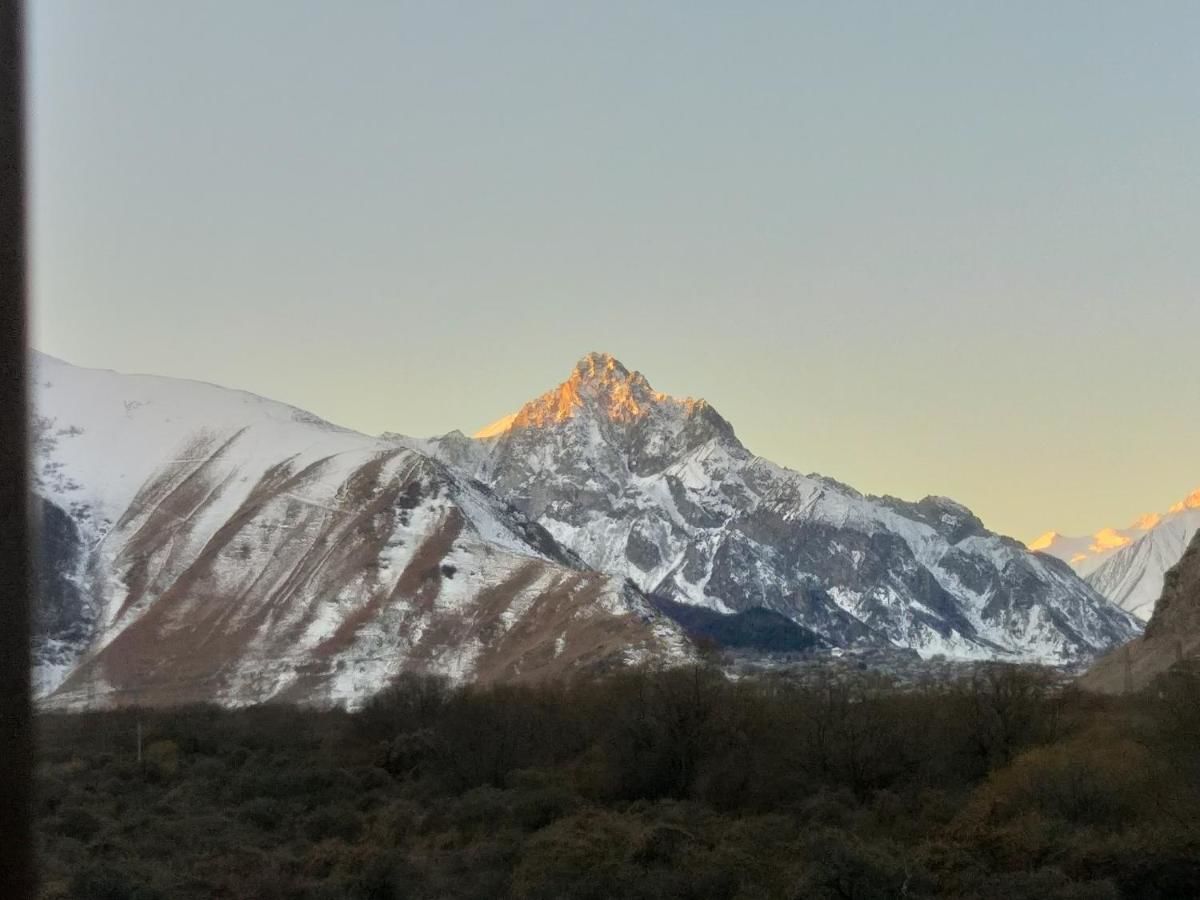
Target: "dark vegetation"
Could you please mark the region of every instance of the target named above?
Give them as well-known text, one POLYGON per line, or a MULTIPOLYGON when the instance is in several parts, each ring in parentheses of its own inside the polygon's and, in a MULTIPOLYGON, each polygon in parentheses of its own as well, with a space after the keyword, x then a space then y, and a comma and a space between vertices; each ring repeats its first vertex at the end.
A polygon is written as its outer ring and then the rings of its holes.
POLYGON ((448 688, 436 679, 408 676, 358 714, 266 707, 227 711, 204 707, 42 717, 38 825, 44 897, 101 898, 614 898, 1059 898, 1180 898, 1200 895, 1200 668, 1177 668, 1142 696, 1111 700, 1056 688, 1039 671, 996 667, 958 683, 901 691, 867 678, 797 686, 779 678, 731 682, 709 668, 695 667, 536 687, 448 688))

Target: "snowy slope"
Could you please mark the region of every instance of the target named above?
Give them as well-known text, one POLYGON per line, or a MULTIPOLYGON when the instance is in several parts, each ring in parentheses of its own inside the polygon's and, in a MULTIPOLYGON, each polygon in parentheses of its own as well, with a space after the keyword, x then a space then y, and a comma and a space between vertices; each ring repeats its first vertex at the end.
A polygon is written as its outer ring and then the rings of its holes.
POLYGON ((988 532, 969 510, 948 499, 929 497, 917 503, 863 495, 831 479, 789 471, 752 454, 737 439, 731 426, 707 402, 666 396, 607 354, 588 354, 563 383, 469 439, 456 432, 439 439, 409 442, 486 484, 598 570, 627 575, 644 591, 726 612, 760 606, 780 612, 838 645, 881 644, 913 648, 924 654, 1061 661, 1087 656, 1126 640, 1137 631, 1137 622, 1105 601, 1058 561, 1029 552, 1017 542, 988 532))
POLYGON ((197 382, 76 367, 44 354, 33 354, 33 391, 35 460, 34 483, 37 493, 70 512, 93 539, 100 539, 127 508, 148 478, 166 464, 185 467, 206 461, 187 451, 197 440, 219 437, 230 438, 252 425, 254 433, 242 435, 236 462, 248 479, 282 458, 300 451, 295 460, 301 463, 339 452, 372 446, 372 439, 335 426, 305 412, 248 393, 197 382))
POLYGON ((1192 507, 1168 514, 1156 527, 1147 532, 1135 542, 1117 551, 1086 576, 1086 580, 1098 591, 1123 608, 1144 620, 1149 620, 1163 588, 1164 576, 1180 559, 1200 526, 1200 508, 1192 507))
POLYGON ((586 570, 538 527, 478 486, 417 451, 340 428, 283 404, 205 384, 76 368, 42 355, 34 361, 35 485, 47 524, 35 675, 48 705, 79 706, 134 699, 144 703, 207 700, 236 704, 275 698, 354 704, 406 669, 440 672, 455 678, 512 679, 651 655, 676 658, 689 652, 678 632, 622 580, 586 570))
POLYGON ((1156 514, 1146 514, 1126 528, 1105 527, 1088 536, 1067 536, 1055 531, 1046 532, 1028 544, 1028 549, 1049 554, 1066 562, 1083 578, 1096 570, 1115 554, 1134 543, 1161 523, 1163 516, 1156 514))
POLYGON ((1164 513, 1152 513, 1142 516, 1127 529, 1105 528, 1088 537, 1067 537, 1051 531, 1029 544, 1029 548, 1053 555, 1067 562, 1090 584, 1111 601, 1143 620, 1148 620, 1162 589, 1164 574, 1178 562, 1192 537, 1200 526, 1200 489, 1173 505, 1164 513))

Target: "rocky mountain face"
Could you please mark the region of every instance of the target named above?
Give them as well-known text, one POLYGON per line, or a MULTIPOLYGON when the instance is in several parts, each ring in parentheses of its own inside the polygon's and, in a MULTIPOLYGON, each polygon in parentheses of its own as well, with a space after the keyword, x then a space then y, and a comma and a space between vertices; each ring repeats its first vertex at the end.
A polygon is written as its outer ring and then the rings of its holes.
POLYGON ((35 360, 36 472, 43 542, 34 652, 39 691, 47 707, 203 701, 240 704, 270 700, 356 704, 405 669, 441 673, 457 679, 517 680, 691 654, 683 633, 622 578, 590 570, 545 531, 482 488, 415 449, 337 428, 302 411, 240 392, 189 382, 81 369, 41 356, 35 360))
POLYGON ((1176 564, 1166 573, 1162 591, 1143 635, 1100 659, 1080 680, 1080 685, 1087 689, 1108 693, 1121 693, 1143 689, 1158 675, 1177 662, 1200 654, 1200 534, 1194 536, 1176 564))
POLYGON ((705 401, 669 397, 607 354, 591 354, 580 360, 565 382, 469 439, 458 431, 434 440, 406 442, 485 485, 597 570, 626 576, 647 594, 728 613, 760 608, 780 613, 834 646, 902 646, 922 653, 1062 662, 1086 657, 1124 642, 1139 630, 1135 619, 1106 601, 1058 559, 1030 552, 1017 541, 991 533, 968 509, 946 498, 929 497, 916 503, 864 495, 827 477, 795 473, 754 455, 739 442, 731 425, 705 401))
POLYGON ((356 434, 286 405, 206 384, 77 368, 46 356, 34 360, 35 482, 43 538, 34 653, 41 702, 51 708, 209 700, 233 705, 272 700, 356 704, 404 671, 438 672, 455 679, 520 680, 695 655, 686 631, 742 648, 912 648, 921 654, 1059 662, 1086 658, 1135 635, 1138 622, 1107 602, 1062 563, 988 531, 968 509, 943 497, 911 502, 859 493, 831 479, 789 471, 749 452, 726 420, 704 401, 667 397, 607 354, 590 354, 561 385, 472 438, 457 432, 430 440, 356 434))
POLYGON ((1200 527, 1200 490, 1193 492, 1163 513, 1145 514, 1125 529, 1105 528, 1088 537, 1069 537, 1050 531, 1030 544, 1029 548, 1053 555, 1067 562, 1102 595, 1144 621, 1150 618, 1163 588, 1165 573, 1179 561, 1192 538, 1200 527))

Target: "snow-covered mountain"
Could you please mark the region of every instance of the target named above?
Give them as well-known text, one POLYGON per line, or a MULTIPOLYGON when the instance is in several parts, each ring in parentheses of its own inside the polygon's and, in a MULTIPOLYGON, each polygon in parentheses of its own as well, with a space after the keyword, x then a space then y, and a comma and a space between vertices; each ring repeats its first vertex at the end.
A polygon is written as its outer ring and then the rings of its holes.
POLYGON ((1054 531, 1046 532, 1027 544, 1031 551, 1049 554, 1066 562, 1083 578, 1104 563, 1114 553, 1137 540, 1148 528, 1153 527, 1152 523, 1142 527, 1135 523, 1127 528, 1105 527, 1090 535, 1070 536, 1054 531))
POLYGON ((208 700, 236 704, 273 699, 356 703, 408 669, 486 680, 526 678, 644 658, 686 656, 690 651, 681 633, 623 579, 589 570, 539 527, 478 486, 418 451, 337 427, 302 411, 243 392, 193 382, 84 369, 38 354, 34 360, 35 484, 44 529, 34 654, 39 692, 49 706, 81 706, 133 700, 150 703, 208 700))
POLYGON ((1170 507, 1167 512, 1146 514, 1125 529, 1105 528, 1088 537, 1067 537, 1053 531, 1041 536, 1029 545, 1031 549, 1053 555, 1071 564, 1084 579, 1110 600, 1143 620, 1148 620, 1162 591, 1165 573, 1178 562, 1200 525, 1200 489, 1170 507))
POLYGON ((1144 620, 1149 620, 1163 587, 1165 573, 1178 562, 1200 526, 1200 509, 1192 508, 1171 515, 1132 544, 1114 553, 1086 577, 1087 581, 1101 593, 1125 609, 1144 620))
POLYGON ((753 454, 739 442, 730 424, 705 401, 665 396, 609 355, 592 353, 580 360, 565 382, 469 438, 458 432, 410 444, 483 483, 598 570, 628 576, 645 592, 726 612, 761 607, 781 613, 838 645, 894 645, 932 654, 1056 661, 1085 657, 1125 641, 1139 630, 1136 620, 1106 601, 1056 558, 1030 552, 1016 540, 990 533, 968 509, 947 498, 929 497, 917 502, 864 495, 829 478, 792 472, 753 454))
POLYGON ((906 647, 926 654, 1060 661, 1093 655, 1136 634, 1137 621, 1108 603, 1057 560, 990 532, 965 507, 941 497, 910 502, 861 494, 831 479, 789 471, 752 454, 708 403, 663 395, 611 357, 593 353, 579 362, 566 382, 472 438, 457 432, 431 440, 365 436, 256 395, 189 381, 82 369, 39 354, 34 361, 35 485, 43 528, 34 654, 39 692, 45 705, 72 707, 127 701, 162 703, 202 700, 239 704, 275 699, 356 704, 406 669, 442 673, 458 679, 511 680, 691 655, 676 603, 722 612, 754 611, 756 623, 775 621, 763 608, 801 625, 791 643, 906 647))

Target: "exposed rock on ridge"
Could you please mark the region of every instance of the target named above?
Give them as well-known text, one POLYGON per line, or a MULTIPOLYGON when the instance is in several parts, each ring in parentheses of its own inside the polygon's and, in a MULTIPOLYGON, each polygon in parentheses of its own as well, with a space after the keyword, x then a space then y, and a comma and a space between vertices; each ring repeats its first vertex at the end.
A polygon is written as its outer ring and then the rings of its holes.
POLYGON ((1056 560, 1030 553, 1019 542, 990 533, 968 509, 950 499, 930 497, 915 503, 867 496, 829 478, 792 472, 754 455, 739 442, 730 424, 703 400, 678 399, 654 390, 645 378, 607 354, 591 353, 579 361, 564 382, 486 430, 472 444, 459 433, 416 444, 488 486, 596 569, 626 575, 646 592, 726 612, 761 607, 781 613, 835 645, 895 645, 933 654, 1061 661, 1084 658, 1126 640, 1138 631, 1136 620, 1112 607, 1056 560))

